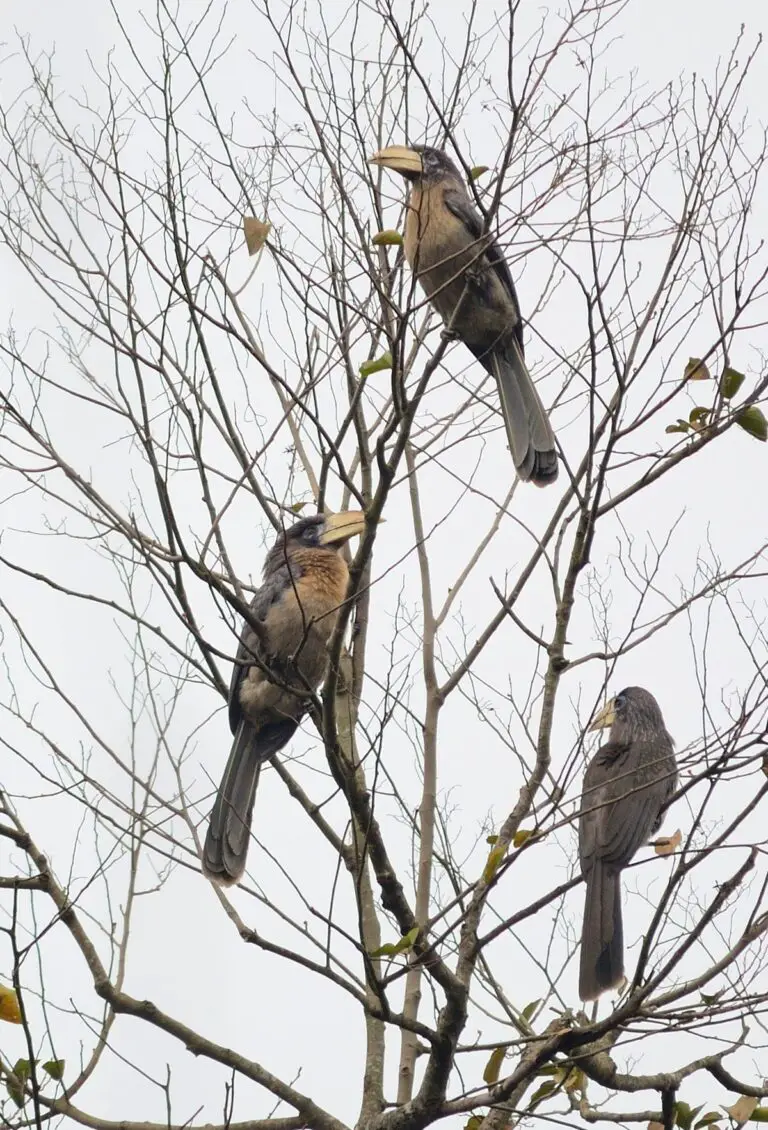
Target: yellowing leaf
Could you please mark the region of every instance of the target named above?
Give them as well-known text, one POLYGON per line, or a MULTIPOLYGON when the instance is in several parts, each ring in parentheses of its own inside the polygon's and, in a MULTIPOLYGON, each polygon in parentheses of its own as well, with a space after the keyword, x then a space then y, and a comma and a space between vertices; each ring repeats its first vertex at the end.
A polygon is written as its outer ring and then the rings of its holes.
POLYGON ((463 1130, 478 1130, 483 1121, 483 1117, 478 1115, 472 1115, 467 1121, 463 1130))
POLYGON ((496 844, 499 838, 498 835, 494 834, 486 837, 486 842, 491 845, 496 844))
POLYGON ((568 1072, 563 1085, 566 1092, 571 1093, 577 1090, 584 1090, 585 1085, 584 1074, 579 1068, 573 1068, 568 1072))
POLYGON ((10 987, 0 985, 0 1019, 10 1023, 18 1024, 22 1023, 22 1016, 16 992, 10 987))
POLYGON ((380 358, 367 360, 360 365, 359 372, 361 378, 365 378, 375 373, 386 370, 391 370, 393 363, 392 354, 387 350, 380 358))
POLYGON ((487 172, 489 167, 484 165, 473 166, 470 170, 469 177, 469 181, 475 181, 486 172, 487 172))
POLYGON ((699 431, 703 430, 710 414, 710 409, 703 407, 694 407, 689 414, 689 422, 694 430, 699 431))
POLYGON ((247 250, 249 255, 252 256, 258 252, 264 245, 271 230, 271 223, 265 221, 261 221, 251 216, 243 216, 243 227, 247 250))
POLYGON ((531 1105, 540 1101, 550 1095, 555 1090, 558 1085, 556 1082, 550 1080, 542 1084, 532 1095, 530 1101, 531 1105))
POLYGON ((720 391, 723 399, 728 400, 732 399, 740 389, 745 379, 745 375, 731 368, 726 368, 721 376, 720 385, 720 391))
POLYGON ((768 1107, 757 1107, 753 1112, 751 1116, 751 1121, 760 1122, 768 1122, 768 1107))
POLYGON ((525 1006, 525 1007, 522 1011, 522 1016, 526 1021, 530 1021, 541 1003, 541 999, 536 999, 525 1006))
POLYGON ((490 882, 501 864, 506 854, 504 846, 496 846, 490 851, 482 876, 482 880, 485 884, 490 882))
POLYGON ((698 358, 690 357, 684 371, 684 380, 709 380, 711 375, 705 362, 698 358))
POLYGON ((307 501, 303 501, 299 502, 296 502, 290 505, 289 509, 291 513, 299 515, 298 514, 308 505, 307 501))
POLYGON ((395 230, 387 229, 376 233, 372 238, 372 244, 375 246, 402 246, 403 242, 403 238, 401 234, 395 230))
POLYGON ((483 1081, 487 1084, 491 1085, 497 1082, 499 1077, 502 1064, 506 1054, 506 1048, 502 1047, 496 1047, 492 1052, 487 1062, 483 1072, 483 1081))
POLYGON ((704 1127, 709 1126, 718 1121, 722 1117, 720 1113, 716 1111, 710 1111, 695 1122, 694 1130, 699 1130, 704 1127))
POLYGON ((755 405, 751 405, 737 414, 735 421, 738 425, 749 434, 762 442, 768 441, 768 423, 762 411, 755 405))
POLYGON ((732 1106, 724 1108, 736 1123, 743 1123, 750 1119, 758 1104, 758 1098, 754 1096, 741 1096, 732 1106))
POLYGON ((673 854, 680 845, 682 841, 682 834, 679 829, 670 837, 659 837, 654 843, 654 849, 657 855, 664 856, 673 854))
POLYGON ((531 830, 519 829, 514 835, 512 843, 514 848, 519 848, 534 836, 535 833, 531 830))
POLYGON ((419 934, 419 927, 415 926, 407 934, 403 936, 395 943, 386 943, 370 953, 370 957, 392 956, 407 952, 412 948, 419 934))

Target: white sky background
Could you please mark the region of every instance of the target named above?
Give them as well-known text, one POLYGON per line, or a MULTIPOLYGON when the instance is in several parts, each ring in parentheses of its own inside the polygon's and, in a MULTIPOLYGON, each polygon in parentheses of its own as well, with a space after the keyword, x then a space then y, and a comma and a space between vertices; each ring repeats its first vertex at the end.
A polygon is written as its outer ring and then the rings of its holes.
MULTIPOLYGON (((161 889, 138 900, 125 989, 250 1057, 297 1087, 347 1121, 356 1115, 363 1040, 357 1007, 324 983, 244 945, 201 876, 179 866, 161 889)), ((692 580, 697 551, 706 537, 735 561, 757 545, 768 454, 764 447, 733 431, 673 475, 674 488, 644 494, 622 514, 641 539, 647 528, 658 543, 681 518, 664 582, 673 597, 692 580)), ((620 78, 636 69, 638 83, 656 88, 694 70, 708 76, 745 23, 747 48, 768 28, 768 11, 757 1, 704 6, 687 0, 638 2, 618 20, 606 70, 620 78)), ((128 691, 128 651, 108 618, 62 601, 4 572, 2 590, 70 692, 87 702, 90 719, 117 743, 127 739, 127 726, 110 683, 128 691)), ((124 1061, 138 1063, 153 1079, 164 1082, 166 1061, 173 1071, 172 1120, 216 1121, 223 1115, 225 1071, 190 1056, 148 1026, 129 1020, 119 1022, 115 1046, 79 1099, 79 1106, 109 1118, 164 1120, 166 1094, 124 1061)), ((456 808, 450 836, 480 860, 487 849, 483 836, 503 820, 520 783, 516 760, 484 729, 478 742, 474 708, 456 695, 441 720, 441 789, 456 808)), ((102 96, 90 73, 87 55, 99 69, 116 38, 103 3, 5 4, 5 26, 29 37, 32 55, 56 45, 57 88, 74 95, 85 87, 93 101, 102 96)), ((687 623, 681 622, 623 660, 613 689, 639 681, 655 692, 680 749, 701 734, 701 700, 691 668, 687 623)), ((79 806, 40 798, 41 780, 17 758, 4 753, 3 787, 20 799, 20 811, 60 875, 76 889, 93 872, 92 837, 87 819, 82 831, 83 848, 67 878, 79 806)), ((334 873, 328 850, 297 842, 292 832, 295 809, 271 773, 263 776, 256 811, 255 836, 303 882, 303 895, 323 912, 327 907, 334 873)), ((94 567, 92 553, 59 537, 26 537, 14 531, 42 527, 42 515, 29 513, 29 499, 3 487, 2 551, 34 568, 39 559, 64 583, 109 587, 108 574, 94 567)), ((418 599, 409 520, 390 517, 381 534, 374 570, 381 577, 372 646, 381 673, 398 594, 412 608, 418 599)), ((124 448, 104 433, 103 413, 77 412, 62 397, 61 414, 51 426, 66 456, 91 465, 102 486, 108 482, 122 501, 136 493, 127 483, 124 448)), ((88 1000, 83 965, 59 929, 47 941, 46 991, 59 1011, 56 1052, 75 1065, 80 1040, 88 1047, 87 1021, 72 1014, 69 1000, 88 1000)), ((499 581, 527 554, 522 535, 510 521, 462 597, 461 612, 469 641, 496 606, 487 577, 499 581)), ((265 114, 275 101, 275 78, 254 64, 248 52, 262 43, 237 42, 221 97, 231 109, 243 101, 265 114)), ((473 502, 444 524, 434 537, 435 589, 442 594, 456 571, 456 549, 471 546, 492 512, 473 502), (448 564, 440 570, 438 547, 443 546, 448 564), (469 535, 460 531, 470 513, 469 535)), ((20 337, 40 326, 53 331, 55 320, 6 253, 0 260, 7 309, 20 337)), ((583 667, 561 692, 558 731, 567 753, 599 697, 601 669, 583 667)), ((206 794, 204 770, 216 781, 229 746, 228 726, 222 710, 191 737, 189 777, 206 794)), ((520 947, 540 948, 551 934, 550 918, 500 942, 509 969, 526 968, 524 987, 510 981, 509 996, 519 1008, 544 991, 520 947)), ((229 548, 242 577, 258 576, 265 532, 254 526, 244 499, 230 525, 229 548)), ((478 670, 503 688, 499 670, 528 679, 531 661, 511 627, 478 670)), ((610 575, 614 601, 609 614, 619 634, 627 605, 606 522, 592 561, 602 576, 610 575)), ((471 107, 460 125, 473 161, 494 165, 495 152, 487 118, 471 107)), ((742 659, 725 650, 712 659, 710 709, 717 713, 721 694, 738 690, 742 659)), ((250 863, 266 891, 281 890, 290 915, 308 916, 267 855, 254 845, 250 863)), ((210 690, 196 696, 189 688, 183 699, 186 718, 170 728, 170 742, 190 739, 190 716, 202 724, 220 705, 210 690)), ((531 488, 516 495, 513 509, 540 529, 557 502, 557 489, 542 495, 531 488)), ((539 876, 511 872, 496 904, 503 913, 525 903, 539 888, 539 876)), ((47 694, 44 725, 66 743, 91 743, 83 731, 47 694)), ((581 335, 565 308, 542 310, 536 329, 546 338, 581 335)), ((384 752, 387 772, 412 784, 413 750, 401 739, 384 752)), ((535 871, 551 867, 551 884, 567 879, 570 862, 563 843, 542 847, 535 871)), ((247 1084, 239 1083, 235 1118, 266 1116, 272 1102, 247 1084)), ((481 479, 508 474, 507 456, 497 432, 483 458, 481 479)), ((5 739, 44 768, 47 756, 28 734, 10 725, 5 739)), ((763 66, 757 65, 744 100, 758 125, 764 103, 763 66)), ((768 343, 742 336, 743 354, 732 363, 752 373, 768 343)), ((627 914, 627 941, 636 941, 650 909, 637 897, 627 914)), ((136 743, 137 771, 143 773, 152 756, 150 729, 141 723, 136 743)), ((2 1052, 11 1061, 26 1053, 20 1030, 3 1029, 2 1052)), ((254 319, 269 285, 258 275, 242 299, 254 319)), ((24 671, 13 678, 28 707, 44 696, 24 671)), ((230 25, 255 27, 253 11, 239 0, 228 9, 230 25)), ((571 642, 588 651, 592 626, 583 615, 575 621, 571 642)), ((234 895, 248 925, 263 928, 257 902, 234 895)), ((206 630, 226 649, 229 638, 208 604, 206 630)), ((500 1030, 479 1018, 465 1036, 491 1040, 500 1030)), ((477 689, 504 725, 506 708, 499 693, 477 689)), ((642 1068, 651 1071, 665 1066, 663 1044, 656 1042, 642 1068)), ((575 961, 562 979, 565 1004, 575 1003, 575 961)), ((445 3, 430 10, 437 27, 455 20, 445 3)), ((2 99, 19 73, 12 61, 4 66, 2 99)), ((437 488, 427 510, 430 524, 443 519, 437 488)), ((117 915, 122 891, 117 867, 109 881, 117 915)), ((686 806, 681 804, 666 826, 686 828, 686 806)), ((566 907, 574 923, 582 910, 579 890, 566 907)), ((708 1080, 709 1091, 687 1101, 717 1101, 722 1095, 708 1080)), ((103 908, 103 887, 99 884, 83 898, 103 908)), ((110 773, 106 757, 94 755, 95 773, 110 773)), ((145 33, 129 12, 138 52, 145 33)), ((263 316, 280 325, 282 311, 265 307, 263 316)), ((292 751, 319 749, 312 735, 292 751)), ((392 200, 398 201, 402 186, 391 178, 392 200)), ((375 710, 379 696, 370 688, 366 702, 375 710)), ((148 889, 156 882, 149 865, 143 879, 148 889)), ((279 939, 280 927, 268 917, 270 935, 279 939)), ((530 5, 531 21, 538 20, 543 6, 530 5)), ((473 1058, 471 1067, 479 1081, 482 1060, 473 1058)), ((251 269, 243 251, 242 281, 251 269)), ((334 4, 325 4, 326 20, 335 16, 334 4)), ((3 848, 2 874, 12 870, 3 848)), ((10 956, 0 950, 0 974, 10 956)), ((281 93, 280 112, 292 117, 281 93)), ((681 350, 682 364, 697 344, 681 350)), ((16 50, 8 33, 6 56, 16 50)), ((526 310, 525 280, 518 288, 526 310)))

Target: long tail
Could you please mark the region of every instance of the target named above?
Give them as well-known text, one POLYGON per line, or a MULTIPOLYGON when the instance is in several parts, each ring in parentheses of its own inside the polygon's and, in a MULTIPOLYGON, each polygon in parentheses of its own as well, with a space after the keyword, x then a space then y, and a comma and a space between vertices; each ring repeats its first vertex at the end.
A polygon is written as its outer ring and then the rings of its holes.
POLYGON ((587 876, 585 905, 581 943, 579 990, 580 998, 585 1001, 594 1000, 603 992, 619 985, 624 977, 623 943, 623 930, 621 904, 620 873, 604 867, 600 862, 596 862, 587 876))
POLYGON ((513 460, 519 477, 541 486, 554 482, 558 474, 558 462, 555 444, 555 437, 546 412, 532 380, 519 345, 514 337, 510 337, 491 354, 492 369, 498 384, 501 406, 513 460))
POLYGON ((298 726, 298 721, 288 719, 264 726, 257 732, 244 720, 240 722, 213 808, 202 854, 202 872, 213 882, 226 886, 237 883, 244 872, 249 844, 254 799, 261 765, 288 742, 298 726))

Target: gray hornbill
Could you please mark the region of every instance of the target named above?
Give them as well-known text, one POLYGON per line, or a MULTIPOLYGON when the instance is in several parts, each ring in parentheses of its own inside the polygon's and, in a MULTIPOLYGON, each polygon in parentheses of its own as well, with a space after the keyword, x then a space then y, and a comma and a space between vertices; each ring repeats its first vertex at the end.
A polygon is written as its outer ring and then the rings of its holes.
POLYGON ((554 434, 525 362, 520 308, 510 270, 495 240, 483 231, 483 222, 468 193, 458 169, 443 150, 415 145, 389 147, 374 154, 369 163, 396 171, 410 183, 404 238, 405 257, 427 296, 452 333, 456 334, 496 380, 511 453, 519 478, 543 485, 556 481, 558 468, 554 434))
POLYGON ((658 830, 665 807, 677 787, 677 770, 672 739, 666 729, 662 713, 653 695, 641 687, 629 687, 617 694, 596 716, 589 730, 610 729, 608 741, 599 748, 587 767, 583 783, 579 829, 580 868, 587 885, 581 942, 579 993, 582 1000, 589 1001, 620 984, 624 976, 623 935, 620 874, 636 853, 658 830))
POLYGON ((339 551, 345 542, 365 531, 365 515, 358 510, 306 517, 280 534, 264 561, 262 586, 256 591, 250 606, 252 614, 263 626, 261 637, 246 623, 243 628, 229 687, 229 725, 235 738, 212 811, 202 857, 203 872, 213 881, 228 886, 240 880, 246 863, 256 785, 261 764, 286 745, 295 732, 308 705, 308 693, 319 687, 328 665, 327 646, 347 592, 349 569, 339 551), (264 667, 272 668, 276 683, 253 659, 257 658, 264 667))

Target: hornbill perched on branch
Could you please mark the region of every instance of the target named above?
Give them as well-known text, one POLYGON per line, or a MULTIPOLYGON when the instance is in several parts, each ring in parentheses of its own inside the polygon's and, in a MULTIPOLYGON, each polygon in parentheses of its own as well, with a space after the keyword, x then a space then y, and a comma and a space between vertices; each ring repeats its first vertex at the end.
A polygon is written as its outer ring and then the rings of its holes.
POLYGON ((662 713, 653 695, 641 687, 628 687, 613 698, 596 716, 589 730, 610 729, 608 742, 601 746, 588 765, 583 784, 579 830, 580 867, 587 886, 581 941, 579 992, 582 1000, 589 1001, 623 982, 624 966, 620 873, 628 865, 639 848, 651 838, 659 828, 664 810, 677 785, 677 770, 672 739, 666 729, 662 713))
POLYGON ((229 724, 235 738, 212 811, 202 857, 203 871, 210 880, 225 885, 237 883, 245 869, 254 800, 260 765, 288 743, 307 708, 309 694, 319 687, 328 666, 327 646, 347 592, 348 566, 338 550, 351 538, 365 531, 365 517, 361 511, 349 511, 331 515, 306 517, 279 535, 263 566, 263 581, 249 607, 261 630, 257 631, 247 622, 243 627, 229 689, 229 724))
POLYGON ((556 481, 558 464, 553 430, 525 362, 520 308, 510 270, 495 240, 483 230, 483 221, 473 205, 459 171, 444 151, 424 146, 392 146, 375 153, 369 163, 399 172, 410 184, 404 239, 405 257, 426 294, 452 334, 460 338, 496 381, 511 453, 519 478, 543 485, 556 481))

